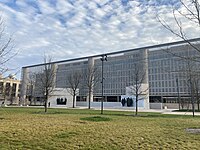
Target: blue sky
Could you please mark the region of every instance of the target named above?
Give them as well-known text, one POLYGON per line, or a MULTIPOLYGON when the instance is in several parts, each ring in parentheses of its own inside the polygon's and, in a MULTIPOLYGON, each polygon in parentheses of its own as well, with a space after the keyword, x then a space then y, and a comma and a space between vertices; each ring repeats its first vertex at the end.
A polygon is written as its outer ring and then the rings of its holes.
MULTIPOLYGON (((164 0, 0 0, 0 12, 5 21, 6 31, 13 36, 15 47, 19 52, 17 56, 7 64, 12 68, 16 68, 16 70, 20 70, 22 66, 35 64, 43 62, 44 53, 51 55, 55 61, 60 60, 87 56, 109 52, 133 48, 150 45, 176 41, 177 40, 181 40, 172 35, 159 24, 156 18, 156 13, 160 14, 169 24, 173 25, 171 9, 174 6, 179 7, 179 3, 175 0, 168 1, 164 0)), ((195 29, 188 24, 186 27, 189 37, 197 37, 195 33, 195 29)))

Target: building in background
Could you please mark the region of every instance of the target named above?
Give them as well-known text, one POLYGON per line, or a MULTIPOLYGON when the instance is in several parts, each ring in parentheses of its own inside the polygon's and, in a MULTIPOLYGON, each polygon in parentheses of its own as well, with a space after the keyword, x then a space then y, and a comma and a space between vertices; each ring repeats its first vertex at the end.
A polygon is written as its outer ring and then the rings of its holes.
POLYGON ((200 61, 199 57, 200 53, 194 48, 200 49, 200 45, 198 43, 191 46, 186 43, 182 43, 181 45, 177 45, 171 46, 169 43, 169 46, 154 50, 149 51, 148 69, 149 77, 149 83, 150 103, 162 103, 171 108, 178 108, 182 104, 182 108, 186 105, 191 108, 192 99, 191 98, 192 88, 191 82, 196 86, 194 90, 195 95, 194 98, 195 103, 199 103, 198 93, 200 92, 200 61))
MULTIPOLYGON (((196 57, 194 61, 188 58, 194 59, 194 56, 198 56, 199 54, 194 48, 183 41, 176 42, 133 49, 93 56, 61 61, 53 62, 51 63, 57 66, 55 88, 64 89, 70 88, 68 78, 72 73, 77 72, 83 75, 89 67, 93 67, 100 72, 93 77, 100 79, 92 88, 92 107, 99 106, 102 98, 102 89, 103 91, 104 107, 122 107, 121 100, 122 96, 127 95, 126 91, 127 87, 134 87, 139 84, 144 85, 140 88, 147 87, 144 89, 139 89, 145 91, 146 95, 142 109, 157 108, 162 108, 162 104, 168 105, 175 104, 171 107, 176 108, 180 105, 180 100, 190 101, 191 89, 189 85, 188 72, 200 70, 199 65, 199 61, 195 61, 200 57, 196 57), (134 82, 137 68, 143 71, 144 75, 138 75, 138 78, 144 78, 140 83, 134 82), (102 61, 103 56, 107 56, 106 61, 102 61), (102 85, 102 77, 104 85, 102 85), (102 72, 102 67, 103 69, 103 75, 102 72), (159 105, 155 104, 159 103, 159 105)), ((37 83, 37 78, 45 64, 39 64, 37 65, 27 66, 22 68, 22 80, 21 99, 24 103, 31 102, 29 103, 42 104, 43 102, 43 96, 40 92, 39 83, 37 83)), ((88 89, 86 85, 86 80, 82 77, 78 88, 80 93, 76 97, 76 106, 88 106, 88 89)), ((195 42, 200 39, 193 39, 189 42, 195 42)), ((198 43, 194 45, 198 47, 198 43)), ((134 95, 134 91, 132 91, 132 95, 134 95)))
POLYGON ((3 77, 1 74, 0 79, 0 102, 1 104, 10 105, 18 105, 19 103, 20 87, 20 80, 17 80, 14 75, 10 75, 7 77, 3 77))

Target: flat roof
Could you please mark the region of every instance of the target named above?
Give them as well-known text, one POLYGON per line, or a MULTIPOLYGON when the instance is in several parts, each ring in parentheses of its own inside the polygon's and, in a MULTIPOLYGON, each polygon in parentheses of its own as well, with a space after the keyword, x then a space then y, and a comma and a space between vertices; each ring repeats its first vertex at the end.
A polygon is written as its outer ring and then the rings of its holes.
POLYGON ((199 41, 200 43, 200 38, 193 38, 195 39, 185 40, 179 41, 168 43, 154 45, 150 46, 146 46, 138 48, 124 50, 113 52, 101 54, 89 56, 77 58, 70 59, 58 61, 54 61, 49 63, 44 63, 33 65, 21 67, 24 68, 28 68, 40 66, 49 64, 62 63, 66 62, 75 61, 87 59, 94 57, 99 57, 107 55, 107 56, 112 55, 123 53, 135 51, 146 49, 151 49, 163 47, 172 46, 181 44, 185 44, 194 42, 198 42, 199 41))

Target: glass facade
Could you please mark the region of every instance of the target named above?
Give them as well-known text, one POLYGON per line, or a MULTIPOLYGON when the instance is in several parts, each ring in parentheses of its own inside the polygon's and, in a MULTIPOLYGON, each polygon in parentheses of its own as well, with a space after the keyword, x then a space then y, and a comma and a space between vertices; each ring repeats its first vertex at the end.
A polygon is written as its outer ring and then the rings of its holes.
MULTIPOLYGON (((115 101, 120 101, 120 96, 126 94, 126 87, 133 86, 133 79, 132 77, 135 72, 136 66, 145 71, 146 75, 145 78, 144 83, 149 85, 149 95, 152 101, 162 101, 162 98, 168 99, 175 98, 176 100, 178 89, 181 96, 189 96, 190 92, 190 88, 187 83, 188 83, 188 71, 192 72, 194 70, 199 70, 199 62, 187 58, 197 59, 198 52, 193 48, 185 44, 175 46, 159 48, 128 51, 124 51, 114 54, 107 54, 107 61, 103 62, 100 60, 101 56, 94 56, 93 59, 94 63, 94 67, 98 70, 99 81, 94 86, 93 95, 95 100, 99 102, 99 97, 101 97, 102 91, 102 86, 101 82, 102 76, 102 62, 104 66, 104 72, 103 76, 104 80, 103 91, 106 101, 117 102, 115 101), (187 70, 189 69, 194 69, 192 70, 187 70)), ((78 72, 82 74, 87 70, 89 65, 88 60, 90 58, 81 58, 75 61, 66 60, 66 62, 58 62, 54 64, 57 66, 56 75, 56 79, 55 88, 69 88, 69 85, 67 81, 68 76, 73 72, 78 72)), ((78 101, 85 101, 88 94, 88 88, 85 86, 86 82, 84 78, 82 78, 79 85, 79 90, 78 101)), ((23 68, 30 70, 26 73, 27 75, 27 84, 30 83, 29 79, 35 74, 39 74, 41 73, 38 68, 42 68, 42 64, 41 66, 32 67, 32 66, 23 68)), ((35 97, 42 97, 37 92, 37 82, 37 78, 31 78, 35 80, 31 82, 33 83, 35 91, 33 95, 35 97)), ((25 79, 24 74, 22 79, 25 79)))

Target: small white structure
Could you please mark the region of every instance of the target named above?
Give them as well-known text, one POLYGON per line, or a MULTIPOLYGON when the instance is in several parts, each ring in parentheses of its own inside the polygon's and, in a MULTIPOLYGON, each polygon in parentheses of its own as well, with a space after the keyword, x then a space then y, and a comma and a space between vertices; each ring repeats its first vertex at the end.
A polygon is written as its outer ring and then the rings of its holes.
MULTIPOLYGON (((149 93, 148 84, 141 84, 141 86, 139 90, 140 96, 139 94, 138 108, 141 109, 149 109, 149 93)), ((126 107, 127 105, 127 100, 128 98, 132 100, 133 101, 132 106, 128 106, 131 107, 135 107, 136 105, 136 100, 135 96, 133 92, 134 87, 132 86, 128 86, 130 87, 126 87, 126 95, 121 95, 121 103, 124 98, 126 102, 124 106, 126 107)))
MULTIPOLYGON (((124 100, 126 101, 126 102, 124 106, 127 107, 136 107, 136 97, 134 96, 125 95, 121 95, 121 103, 123 99, 124 100), (131 99, 132 101, 132 105, 130 106, 126 106, 128 105, 127 102, 128 99, 131 99)), ((142 109, 140 108, 144 109, 144 104, 145 100, 144 97, 140 97, 138 103, 138 108, 139 108, 142 109)))
MULTIPOLYGON (((69 88, 65 89, 67 88, 55 88, 50 95, 48 100, 49 104, 49 107, 73 107, 73 96, 69 93, 70 89, 69 88)), ((75 103, 74 103, 76 107, 76 97, 75 99, 75 103)))

